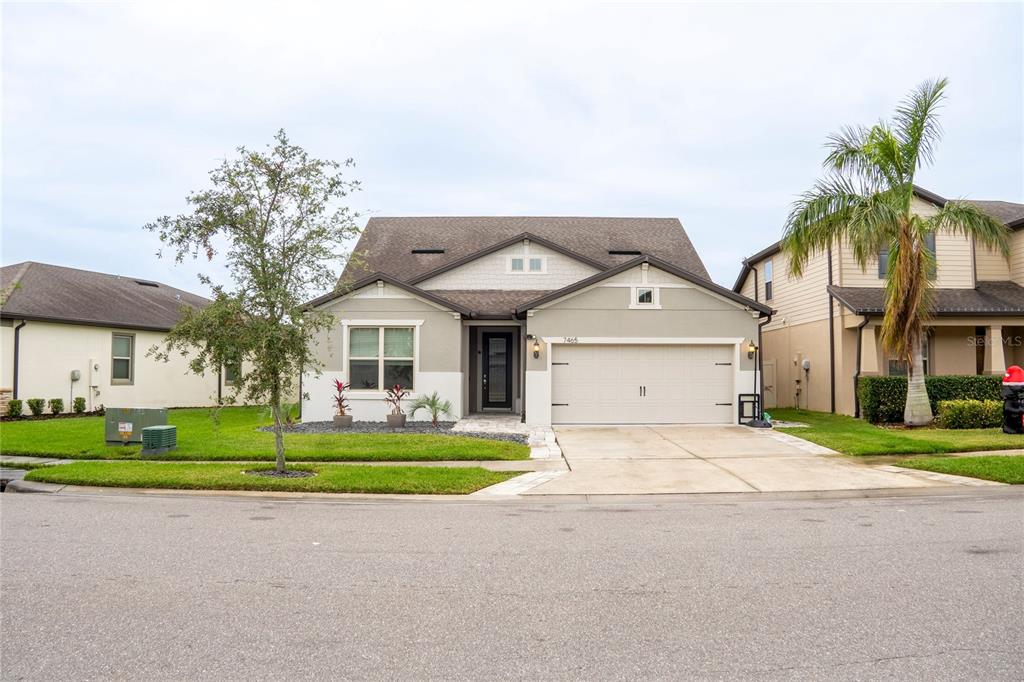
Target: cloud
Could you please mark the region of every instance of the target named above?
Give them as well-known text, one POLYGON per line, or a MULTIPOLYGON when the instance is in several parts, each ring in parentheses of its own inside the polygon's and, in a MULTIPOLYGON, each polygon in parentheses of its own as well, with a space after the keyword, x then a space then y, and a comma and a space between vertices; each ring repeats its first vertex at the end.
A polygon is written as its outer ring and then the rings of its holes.
POLYGON ((923 170, 920 182, 942 194, 1023 201, 1022 10, 1019 5, 887 5, 867 5, 521 4, 493 8, 490 3, 384 3, 371 5, 142 3, 127 5, 5 5, 3 9, 3 263, 31 259, 150 277, 195 290, 194 266, 176 267, 153 256, 159 244, 139 228, 157 215, 181 211, 186 193, 204 186, 207 172, 238 145, 262 146, 279 126, 318 157, 355 158, 366 190, 352 197, 352 206, 367 215, 464 214, 674 215, 682 220, 716 280, 730 285, 742 257, 777 239, 790 201, 817 177, 825 134, 845 123, 870 123, 889 114, 898 100, 922 79, 944 73, 953 80, 944 120, 947 133, 934 168, 923 170))

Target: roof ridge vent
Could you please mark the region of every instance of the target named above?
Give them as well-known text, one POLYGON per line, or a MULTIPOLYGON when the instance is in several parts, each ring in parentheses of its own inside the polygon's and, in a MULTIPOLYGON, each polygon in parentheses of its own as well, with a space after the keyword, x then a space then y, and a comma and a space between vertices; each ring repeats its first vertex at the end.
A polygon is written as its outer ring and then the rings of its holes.
POLYGON ((148 287, 159 288, 159 284, 151 281, 141 280, 135 279, 137 280, 133 280, 137 285, 146 286, 148 287))
POLYGON ((441 248, 415 248, 411 249, 411 254, 445 254, 445 249, 441 248))
POLYGON ((608 255, 621 255, 636 256, 643 255, 641 251, 637 250, 619 250, 612 249, 608 250, 608 255))

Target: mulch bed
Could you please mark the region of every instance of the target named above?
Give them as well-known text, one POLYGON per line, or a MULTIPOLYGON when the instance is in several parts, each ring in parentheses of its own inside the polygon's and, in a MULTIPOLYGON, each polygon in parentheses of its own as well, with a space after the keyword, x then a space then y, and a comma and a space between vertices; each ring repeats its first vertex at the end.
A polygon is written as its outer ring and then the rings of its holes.
POLYGON ((286 470, 283 472, 278 472, 275 470, 271 469, 269 470, 252 470, 244 471, 245 474, 249 475, 266 477, 287 479, 312 477, 316 475, 314 471, 286 470))
MULTIPOLYGON (((451 430, 456 422, 439 422, 436 428, 428 421, 407 422, 404 428, 390 428, 386 422, 359 421, 353 423, 351 427, 342 429, 335 427, 333 421, 322 421, 320 422, 304 422, 283 427, 286 433, 328 434, 361 433, 383 433, 399 435, 408 434, 424 434, 473 437, 477 438, 528 444, 528 436, 524 434, 480 432, 455 432, 451 430)), ((261 427, 260 431, 272 431, 272 427, 261 427)))

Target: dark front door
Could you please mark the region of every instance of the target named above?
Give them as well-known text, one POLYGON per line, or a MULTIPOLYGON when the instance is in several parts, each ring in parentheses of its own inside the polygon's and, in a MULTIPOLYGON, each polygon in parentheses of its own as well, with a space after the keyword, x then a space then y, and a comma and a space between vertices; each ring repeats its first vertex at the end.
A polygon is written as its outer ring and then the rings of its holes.
POLYGON ((483 332, 482 337, 482 408, 512 408, 512 334, 505 332, 483 332))

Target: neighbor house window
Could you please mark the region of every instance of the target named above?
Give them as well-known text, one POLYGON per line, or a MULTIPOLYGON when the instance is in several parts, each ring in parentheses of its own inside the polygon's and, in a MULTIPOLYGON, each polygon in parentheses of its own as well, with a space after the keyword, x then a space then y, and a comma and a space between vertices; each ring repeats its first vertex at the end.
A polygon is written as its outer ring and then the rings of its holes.
POLYGON ((543 272, 544 268, 544 259, 540 257, 530 257, 529 260, 529 272, 543 272))
POLYGON ((935 232, 929 232, 924 235, 924 243, 925 247, 932 256, 933 260, 929 268, 928 274, 929 278, 935 278, 937 275, 936 245, 936 237, 935 232))
MULTIPOLYGON (((878 277, 883 279, 887 277, 889 266, 889 250, 886 246, 879 251, 878 260, 878 277)), ((936 240, 934 231, 925 234, 923 239, 925 248, 931 253, 934 259, 936 255, 936 240)), ((937 265, 934 261, 929 269, 928 275, 932 278, 936 277, 937 271, 937 265)))
POLYGON ((414 327, 354 327, 349 329, 349 381, 353 390, 380 390, 398 384, 408 389, 413 389, 414 343, 414 327))
POLYGON ((112 334, 112 353, 111 372, 112 384, 132 384, 134 376, 133 370, 134 364, 134 334, 112 334))
POLYGON ((888 272, 889 254, 888 247, 879 250, 878 261, 878 278, 885 278, 888 272))
POLYGON ((241 372, 241 367, 239 362, 229 362, 224 365, 224 383, 228 386, 233 386, 236 382, 241 372))
POLYGON ((520 257, 514 257, 510 259, 510 272, 524 272, 524 258, 520 257))
POLYGON ((773 264, 772 260, 767 260, 764 265, 764 279, 765 301, 772 300, 773 296, 773 264))

